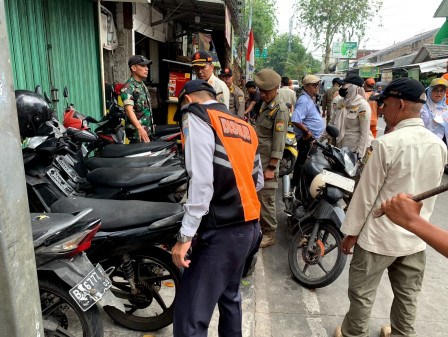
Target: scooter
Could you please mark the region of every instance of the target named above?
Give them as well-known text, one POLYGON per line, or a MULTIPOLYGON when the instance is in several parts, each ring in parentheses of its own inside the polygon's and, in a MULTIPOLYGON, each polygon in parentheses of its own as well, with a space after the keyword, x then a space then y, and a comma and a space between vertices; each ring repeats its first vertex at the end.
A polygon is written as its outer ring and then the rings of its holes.
POLYGON ((289 174, 293 171, 298 154, 296 137, 293 131, 293 126, 289 123, 288 123, 286 139, 285 140, 285 146, 282 159, 281 159, 279 167, 279 176, 281 177, 289 174))
MULTIPOLYGON (((306 160, 301 172, 298 185, 291 188, 290 175, 283 176, 283 199, 285 203, 285 211, 288 215, 288 225, 290 233, 293 237, 289 247, 288 258, 291 271, 295 279, 302 285, 308 288, 317 288, 326 286, 333 282, 341 274, 346 262, 346 256, 339 249, 344 236, 340 230, 345 214, 341 206, 346 195, 354 193, 355 179, 359 174, 359 169, 357 155, 346 148, 341 149, 315 141, 314 144, 321 149, 322 154, 316 153, 306 160)), ((326 129, 329 135, 336 138, 338 134, 338 129, 330 124, 326 129)))
POLYGON ((83 252, 90 247, 92 239, 101 226, 99 219, 83 220, 91 212, 90 208, 74 214, 44 214, 31 213, 31 222, 41 304, 45 336, 74 336, 81 332, 84 337, 100 337, 104 336, 101 316, 97 305, 124 313, 125 309, 120 300, 109 291, 112 286, 112 282, 100 264, 94 266, 83 252))

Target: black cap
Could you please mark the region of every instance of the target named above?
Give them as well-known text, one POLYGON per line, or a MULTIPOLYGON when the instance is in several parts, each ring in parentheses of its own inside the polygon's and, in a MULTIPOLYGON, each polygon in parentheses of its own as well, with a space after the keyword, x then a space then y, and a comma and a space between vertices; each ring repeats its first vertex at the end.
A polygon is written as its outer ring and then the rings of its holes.
POLYGON ((426 99, 425 90, 424 86, 418 81, 413 78, 399 78, 391 82, 386 88, 381 95, 380 100, 381 101, 388 97, 394 97, 405 100, 415 102, 422 103, 426 103, 426 99))
POLYGON ((333 79, 332 82, 333 85, 336 83, 340 85, 343 85, 344 83, 345 82, 338 77, 337 77, 333 79))
POLYGON ((180 91, 178 97, 178 107, 174 117, 174 121, 176 121, 180 122, 182 114, 181 109, 181 104, 185 97, 185 95, 190 94, 194 92, 201 91, 207 91, 211 93, 215 96, 216 96, 216 92, 212 86, 207 82, 202 80, 192 80, 188 82, 184 85, 184 86, 180 91))
POLYGON ((145 57, 141 55, 132 55, 128 60, 128 66, 130 67, 133 65, 139 64, 142 65, 148 65, 152 64, 152 60, 149 60, 145 57))
POLYGON ((281 78, 281 83, 286 86, 289 85, 289 77, 284 76, 284 77, 281 78))
POLYGON ((201 51, 194 53, 192 59, 192 66, 205 66, 207 62, 212 62, 212 57, 208 52, 204 51, 201 51))
POLYGON ((233 73, 231 69, 229 68, 225 68, 221 69, 221 70, 219 74, 221 76, 233 76, 233 73))
POLYGON ((252 88, 250 87, 256 88, 255 82, 253 81, 248 81, 245 85, 246 88, 252 88))
POLYGON ((343 81, 345 82, 343 83, 348 83, 353 84, 357 86, 362 87, 364 83, 364 81, 360 76, 356 75, 348 75, 343 81))

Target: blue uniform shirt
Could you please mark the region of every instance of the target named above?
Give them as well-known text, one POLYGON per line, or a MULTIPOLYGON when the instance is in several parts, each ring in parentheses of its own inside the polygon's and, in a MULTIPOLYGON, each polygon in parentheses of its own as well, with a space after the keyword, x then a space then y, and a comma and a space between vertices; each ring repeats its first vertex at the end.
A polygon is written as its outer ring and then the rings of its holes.
MULTIPOLYGON (((295 105, 291 121, 295 123, 301 123, 305 125, 315 138, 319 138, 323 132, 325 127, 320 112, 310 96, 304 91, 298 99, 295 105)), ((303 136, 303 131, 298 128, 294 125, 294 133, 299 137, 303 136)))

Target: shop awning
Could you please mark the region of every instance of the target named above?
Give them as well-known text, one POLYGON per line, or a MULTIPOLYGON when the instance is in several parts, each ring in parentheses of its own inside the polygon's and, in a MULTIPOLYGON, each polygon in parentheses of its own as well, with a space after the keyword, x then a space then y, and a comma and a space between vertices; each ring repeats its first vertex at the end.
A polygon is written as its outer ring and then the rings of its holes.
POLYGON ((405 69, 419 68, 421 73, 445 73, 446 71, 447 66, 448 58, 443 58, 445 59, 442 59, 430 61, 420 63, 404 65, 405 66, 391 67, 383 70, 405 69))

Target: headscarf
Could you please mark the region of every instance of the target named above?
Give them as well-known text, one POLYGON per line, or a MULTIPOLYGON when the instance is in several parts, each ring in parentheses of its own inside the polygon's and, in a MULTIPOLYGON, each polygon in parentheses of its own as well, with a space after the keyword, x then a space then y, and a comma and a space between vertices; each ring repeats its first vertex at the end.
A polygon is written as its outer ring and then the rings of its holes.
MULTIPOLYGON (((444 96, 441 101, 437 103, 432 100, 431 97, 432 92, 435 86, 433 87, 429 87, 427 91, 427 99, 425 105, 428 105, 427 106, 432 118, 435 120, 436 115, 437 116, 442 116, 444 121, 445 121, 445 125, 448 118, 448 105, 446 104, 446 100, 444 96)), ((438 123, 441 124, 443 123, 438 123)))
POLYGON ((347 114, 349 109, 351 109, 356 106, 360 105, 363 101, 367 101, 364 89, 356 85, 347 82, 346 86, 348 90, 346 96, 339 103, 343 105, 340 108, 340 112, 335 117, 334 121, 334 125, 339 126, 339 135, 336 142, 340 142, 344 138, 345 132, 345 123, 347 114))

